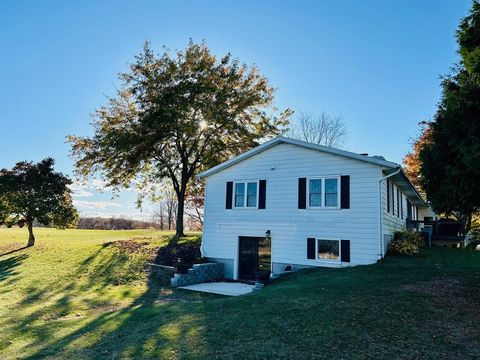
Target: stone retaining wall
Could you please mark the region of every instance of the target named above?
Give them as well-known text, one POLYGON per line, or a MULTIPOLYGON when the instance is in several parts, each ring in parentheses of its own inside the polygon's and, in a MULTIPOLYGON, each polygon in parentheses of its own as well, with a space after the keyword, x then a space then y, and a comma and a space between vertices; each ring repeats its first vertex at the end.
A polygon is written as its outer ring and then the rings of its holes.
POLYGON ((193 269, 189 269, 187 274, 175 274, 173 278, 171 278, 171 285, 174 287, 178 287, 192 285, 215 280, 224 279, 224 263, 205 263, 203 264, 194 264, 192 268, 193 269))
POLYGON ((176 268, 174 267, 165 266, 156 264, 148 263, 147 264, 150 274, 150 276, 154 279, 160 284, 165 285, 170 285, 171 281, 171 279, 174 275, 176 271, 176 268))

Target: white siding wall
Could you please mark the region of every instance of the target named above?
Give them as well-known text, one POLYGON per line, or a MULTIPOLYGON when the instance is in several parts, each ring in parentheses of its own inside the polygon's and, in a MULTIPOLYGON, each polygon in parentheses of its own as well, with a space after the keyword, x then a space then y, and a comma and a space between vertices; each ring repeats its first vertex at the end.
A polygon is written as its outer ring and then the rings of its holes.
POLYGON ((208 177, 206 186, 205 217, 202 248, 204 256, 213 258, 234 259, 234 274, 236 278, 238 266, 238 236, 264 236, 266 230, 271 230, 272 242, 272 261, 276 263, 317 266, 343 266, 338 262, 321 262, 307 259, 307 237, 331 239, 346 239, 351 241, 351 263, 342 265, 370 264, 376 261, 381 251, 380 240, 380 223, 379 180, 381 176, 381 170, 379 166, 304 148, 288 144, 281 144, 208 177), (327 209, 298 209, 298 177, 324 176, 325 175, 350 175, 350 209, 335 210, 327 209), (266 210, 237 209, 225 210, 226 181, 266 179, 266 210))
POLYGON ((426 207, 428 208, 419 208, 418 211, 418 219, 420 220, 424 220, 425 217, 432 217, 433 219, 438 218, 438 215, 436 214, 435 213, 431 207, 426 207))
MULTIPOLYGON (((394 232, 400 230, 404 230, 406 227, 407 211, 407 198, 405 194, 401 193, 402 195, 403 211, 401 210, 402 215, 397 212, 397 187, 393 182, 393 189, 394 187, 393 196, 393 204, 394 214, 391 207, 388 213, 387 198, 387 180, 382 180, 382 198, 383 218, 383 222, 382 231, 385 239, 384 244, 384 255, 387 249, 388 244, 392 237, 394 232)), ((391 179, 390 182, 392 184, 391 179)))

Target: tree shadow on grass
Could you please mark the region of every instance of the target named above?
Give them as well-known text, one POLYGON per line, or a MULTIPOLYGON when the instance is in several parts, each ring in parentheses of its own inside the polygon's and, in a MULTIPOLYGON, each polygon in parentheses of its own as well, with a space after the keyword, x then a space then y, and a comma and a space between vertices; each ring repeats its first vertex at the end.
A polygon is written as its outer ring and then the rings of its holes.
MULTIPOLYGON (((68 335, 54 341, 48 341, 44 338, 38 343, 43 345, 32 357, 45 357, 58 355, 62 351, 64 355, 70 353, 74 357, 101 358, 172 358, 188 356, 205 357, 204 347, 199 346, 202 341, 202 296, 185 297, 180 301, 175 291, 159 285, 155 277, 149 275, 147 283, 147 290, 129 305, 117 311, 107 311, 96 317, 68 335), (82 337, 89 337, 90 340, 82 339, 82 337), (91 343, 92 334, 95 341, 91 343), (82 341, 88 342, 86 346, 82 341)), ((48 333, 53 335, 56 328, 63 324, 54 323, 46 325, 48 333)))
POLYGON ((0 261, 0 283, 4 280, 17 274, 16 268, 21 264, 23 260, 24 260, 29 256, 26 254, 21 254, 23 255, 19 255, 11 257, 7 259, 3 260, 0 261))
MULTIPOLYGON (((202 308, 204 300, 215 296, 180 291, 161 285, 154 274, 147 275, 137 268, 143 258, 136 259, 131 268, 125 265, 127 257, 111 248, 101 247, 79 263, 65 283, 59 286, 52 283, 32 284, 25 289, 25 294, 19 302, 19 308, 26 310, 25 315, 17 317, 13 326, 13 333, 24 333, 27 329, 29 342, 25 349, 29 356, 35 358, 68 353, 77 358, 96 358, 145 357, 171 357, 171 351, 194 353, 200 354, 202 347, 196 346, 203 336, 201 331, 203 314, 202 308), (130 291, 137 291, 130 281, 138 281, 130 273, 140 272, 147 289, 127 305, 118 298, 121 288, 116 288, 115 283, 125 287, 126 300, 130 291), (112 292, 118 295, 115 299, 108 298, 112 292), (177 349, 178 343, 187 344, 177 349)), ((4 265, 4 272, 13 271, 16 261, 7 259, 4 265)))
POLYGON ((3 257, 17 252, 28 248, 28 246, 23 246, 23 247, 9 251, 2 254, 0 254, 0 257, 3 257))
MULTIPOLYGON (((416 297, 414 303, 406 301, 412 296, 397 289, 411 276, 411 281, 416 282, 438 277, 439 273, 459 276, 458 272, 449 273, 448 265, 423 270, 424 261, 410 260, 411 267, 394 259, 385 265, 344 269, 314 269, 291 275, 290 279, 279 280, 284 285, 276 289, 272 286, 255 295, 234 299, 205 301, 208 297, 185 297, 185 301, 174 301, 184 293, 160 286, 151 276, 147 281, 147 289, 130 304, 117 311, 106 311, 80 324, 66 334, 34 344, 36 351, 32 357, 59 356, 77 358, 169 358, 320 358, 367 357, 372 354, 386 358, 405 350, 404 357, 414 357, 420 355, 441 357, 442 337, 428 345, 425 353, 416 353, 415 345, 424 340, 423 334, 431 331, 425 325, 430 316, 440 323, 437 334, 448 331, 443 325, 444 313, 429 307, 431 296, 416 297), (172 292, 165 297, 161 294, 168 291, 172 292)), ((461 346, 453 343, 443 355, 466 355, 461 346)), ((65 323, 54 322, 44 325, 51 334, 66 327, 65 323)), ((472 337, 471 354, 477 354, 476 339, 472 337)), ((462 268, 462 272, 478 271, 478 264, 471 268, 462 268)), ((462 316, 451 320, 456 325, 461 325, 462 316)), ((102 280, 99 273, 91 285, 102 280)), ((448 356, 455 359, 463 356, 448 356)), ((107 269, 112 265, 104 263, 107 269)))

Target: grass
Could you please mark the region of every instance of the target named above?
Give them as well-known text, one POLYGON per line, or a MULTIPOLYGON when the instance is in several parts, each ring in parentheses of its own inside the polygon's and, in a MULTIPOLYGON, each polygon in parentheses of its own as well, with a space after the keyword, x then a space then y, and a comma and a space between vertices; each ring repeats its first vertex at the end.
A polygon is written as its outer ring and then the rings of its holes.
MULTIPOLYGON (((478 303, 480 296, 480 252, 442 248, 428 249, 415 257, 390 257, 374 265, 342 269, 313 269, 293 274, 276 281, 261 291, 243 297, 233 298, 176 290, 158 285, 142 269, 148 252, 129 253, 116 246, 104 246, 105 242, 122 239, 148 243, 147 247, 160 246, 168 241, 170 234, 152 231, 105 231, 36 229, 37 243, 35 247, 11 252, 24 246, 27 232, 22 229, 0 229, 0 354, 2 359, 27 358, 94 359, 143 358, 231 358, 306 358, 480 358, 480 335, 478 303)), ((195 241, 199 235, 193 234, 186 241, 195 241)))

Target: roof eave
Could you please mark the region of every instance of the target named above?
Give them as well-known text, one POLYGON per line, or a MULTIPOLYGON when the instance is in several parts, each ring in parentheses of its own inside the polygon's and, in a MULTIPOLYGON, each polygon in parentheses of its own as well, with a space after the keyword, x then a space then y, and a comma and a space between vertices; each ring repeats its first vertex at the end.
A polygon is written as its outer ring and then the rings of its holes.
MULTIPOLYGON (((417 199, 416 205, 420 205, 425 207, 429 207, 429 206, 423 198, 422 196, 417 190, 404 170, 401 166, 397 166, 400 171, 400 172, 394 176, 392 176, 392 180, 396 181, 398 186, 400 179, 403 179, 406 183, 408 187, 408 188, 411 192, 411 194, 406 195, 410 195, 411 199, 413 197, 417 199)), ((391 172, 386 173, 386 175, 391 174, 393 174, 392 170, 391 172)))
POLYGON ((279 138, 274 138, 264 143, 241 154, 228 160, 209 169, 204 171, 197 175, 198 178, 203 178, 209 176, 244 160, 255 155, 260 152, 264 151, 271 147, 277 144, 276 140, 279 138))

